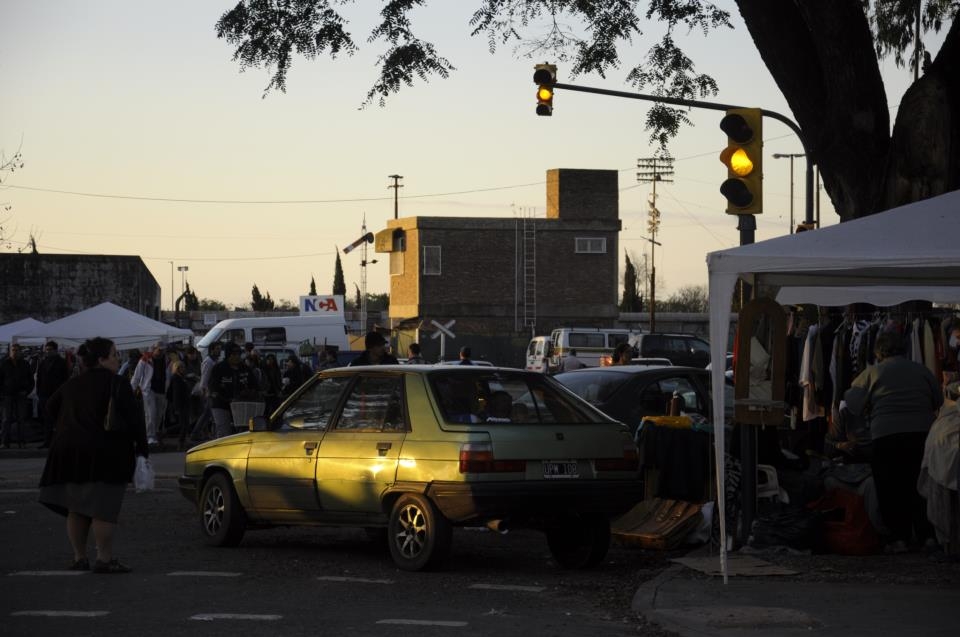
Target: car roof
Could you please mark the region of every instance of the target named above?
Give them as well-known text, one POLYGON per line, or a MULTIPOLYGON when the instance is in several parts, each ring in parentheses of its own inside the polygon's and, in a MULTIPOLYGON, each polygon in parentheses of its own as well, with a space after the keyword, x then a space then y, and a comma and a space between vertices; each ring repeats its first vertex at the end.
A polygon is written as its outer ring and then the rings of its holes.
POLYGON ((590 367, 562 372, 563 375, 574 374, 588 374, 606 372, 621 374, 636 374, 658 372, 682 372, 693 371, 702 373, 706 371, 702 368, 683 366, 651 365, 617 365, 613 366, 590 367))

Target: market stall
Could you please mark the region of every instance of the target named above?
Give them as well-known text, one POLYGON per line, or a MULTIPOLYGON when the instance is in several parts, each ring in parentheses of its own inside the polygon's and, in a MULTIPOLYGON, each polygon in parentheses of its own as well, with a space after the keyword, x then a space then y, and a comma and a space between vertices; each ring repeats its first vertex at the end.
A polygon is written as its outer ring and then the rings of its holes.
MULTIPOLYGON (((795 234, 708 254, 710 325, 715 443, 718 493, 724 493, 724 391, 724 363, 729 335, 730 303, 738 278, 756 286, 804 289, 804 302, 827 305, 837 302, 840 288, 847 290, 846 300, 881 305, 890 301, 892 288, 905 300, 928 300, 930 290, 955 289, 960 281, 960 242, 956 236, 960 214, 960 190, 903 206, 867 217, 810 232, 795 234)), ((726 583, 726 537, 724 501, 718 498, 721 535, 721 568, 726 583)))

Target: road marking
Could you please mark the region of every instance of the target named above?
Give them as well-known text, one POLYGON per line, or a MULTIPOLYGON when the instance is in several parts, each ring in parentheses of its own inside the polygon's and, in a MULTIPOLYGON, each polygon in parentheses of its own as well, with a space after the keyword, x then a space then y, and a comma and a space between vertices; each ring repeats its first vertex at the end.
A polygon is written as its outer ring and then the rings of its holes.
POLYGON ((16 494, 35 493, 39 493, 39 489, 35 488, 5 488, 0 490, 0 494, 16 494))
POLYGON ((481 584, 474 584, 469 586, 469 588, 474 589, 509 591, 538 592, 544 591, 547 587, 539 586, 509 585, 481 584))
POLYGON ((316 579, 321 581, 340 582, 360 583, 381 584, 394 584, 395 580, 385 579, 374 579, 350 577, 330 576, 321 576, 316 579))
POLYGON ((10 573, 9 576, 70 576, 85 575, 89 574, 89 571, 55 570, 37 570, 35 571, 19 571, 10 573))
POLYGON ((12 616, 58 617, 73 617, 77 618, 90 617, 96 617, 108 615, 110 611, 69 611, 47 610, 28 610, 26 611, 19 611, 11 613, 12 616))
POLYGON ((421 626, 463 627, 468 625, 468 622, 456 621, 428 620, 396 619, 386 619, 375 622, 379 624, 406 625, 421 626))
POLYGON ((267 621, 273 621, 282 619, 283 615, 265 614, 247 614, 225 613, 205 613, 192 616, 188 619, 200 621, 212 621, 221 619, 232 620, 244 620, 267 621))
POLYGON ((166 574, 169 576, 188 576, 211 577, 237 577, 243 574, 239 572, 205 571, 176 571, 166 574))

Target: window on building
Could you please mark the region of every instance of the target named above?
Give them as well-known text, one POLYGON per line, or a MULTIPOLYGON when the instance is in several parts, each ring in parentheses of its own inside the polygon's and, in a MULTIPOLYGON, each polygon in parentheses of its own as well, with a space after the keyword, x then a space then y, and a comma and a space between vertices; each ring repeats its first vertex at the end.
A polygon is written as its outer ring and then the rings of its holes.
POLYGON ((401 252, 405 251, 406 247, 405 233, 402 229, 394 230, 392 237, 392 248, 393 252, 401 252))
POLYGON ((423 246, 423 275, 441 275, 441 246, 423 246))
POLYGON ((606 239, 601 237, 577 237, 575 240, 575 253, 587 253, 604 254, 607 252, 606 247, 606 239))
POLYGON ((391 252, 389 256, 390 271, 390 275, 403 275, 404 271, 404 252, 391 252))

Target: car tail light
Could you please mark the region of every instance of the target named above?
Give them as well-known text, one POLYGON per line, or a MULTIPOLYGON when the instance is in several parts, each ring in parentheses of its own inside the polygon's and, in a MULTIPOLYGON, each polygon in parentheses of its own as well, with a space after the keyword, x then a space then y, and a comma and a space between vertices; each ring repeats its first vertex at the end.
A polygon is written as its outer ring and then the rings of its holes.
POLYGON ((639 464, 639 457, 636 445, 631 441, 624 443, 623 450, 623 456, 620 458, 601 458, 594 461, 596 471, 637 471, 639 464))
POLYGON ((459 473, 519 472, 524 472, 526 468, 526 460, 495 460, 492 447, 489 443, 468 443, 461 446, 459 457, 459 473))

